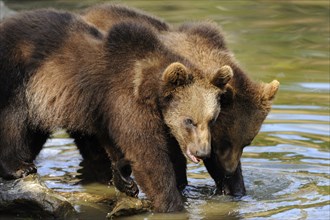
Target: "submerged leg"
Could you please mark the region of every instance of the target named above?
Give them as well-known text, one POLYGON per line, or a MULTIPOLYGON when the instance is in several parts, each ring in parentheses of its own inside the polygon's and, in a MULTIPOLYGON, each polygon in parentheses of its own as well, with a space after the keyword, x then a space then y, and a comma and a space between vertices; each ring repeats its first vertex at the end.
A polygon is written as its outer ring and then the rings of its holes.
MULTIPOLYGON (((132 171, 129 161, 123 158, 118 160, 118 162, 112 162, 112 168, 114 177, 113 178, 114 184, 120 191, 125 193, 130 196, 136 197, 138 193, 138 189, 136 184, 130 176, 132 171)), ((169 141, 170 157, 174 170, 176 178, 177 187, 181 192, 187 185, 187 180, 186 165, 187 161, 175 139, 169 141)), ((121 157, 116 157, 119 158, 121 157)))
POLYGON ((238 197, 246 195, 246 191, 243 177, 242 172, 241 166, 241 162, 239 162, 238 166, 234 174, 229 177, 225 178, 224 183, 224 191, 229 193, 225 193, 227 194, 238 197))
POLYGON ((170 157, 172 163, 176 178, 177 188, 181 191, 186 187, 188 183, 187 178, 187 174, 186 169, 187 165, 187 161, 181 150, 179 145, 175 139, 173 137, 173 139, 169 141, 170 157))
POLYGON ((221 165, 217 160, 215 155, 212 151, 211 156, 211 157, 204 160, 204 163, 208 171, 215 182, 217 187, 217 193, 222 194, 236 196, 243 196, 247 193, 246 192, 243 176, 242 173, 241 164, 240 162, 235 172, 230 176, 226 176, 224 170, 221 165))
POLYGON ((178 211, 183 209, 183 204, 182 199, 177 187, 174 170, 172 164, 168 155, 164 152, 157 152, 158 150, 149 145, 147 152, 129 152, 128 158, 132 165, 132 170, 137 182, 141 188, 146 194, 148 198, 152 201, 156 212, 167 212, 178 211), (150 157, 150 153, 155 154, 150 157), (135 156, 131 157, 134 153, 135 156))
POLYGON ((82 166, 82 170, 78 170, 82 173, 82 182, 86 183, 93 182, 98 182, 102 183, 107 184, 111 181, 112 175, 111 168, 110 170, 111 165, 111 161, 103 147, 102 148, 98 138, 94 135, 89 135, 83 134, 79 132, 69 132, 70 136, 75 140, 75 143, 79 151, 82 156, 83 160, 80 165, 82 166))

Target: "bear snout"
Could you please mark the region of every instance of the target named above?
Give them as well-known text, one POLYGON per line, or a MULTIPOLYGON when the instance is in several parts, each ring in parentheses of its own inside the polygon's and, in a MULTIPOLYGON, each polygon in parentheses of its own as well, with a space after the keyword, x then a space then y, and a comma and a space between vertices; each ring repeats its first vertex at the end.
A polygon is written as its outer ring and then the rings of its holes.
POLYGON ((195 144, 189 144, 185 153, 185 154, 191 161, 195 163, 199 163, 201 159, 205 159, 209 157, 210 157, 211 153, 211 146, 209 143, 206 147, 205 145, 203 146, 195 144))
POLYGON ((205 149, 199 149, 195 152, 195 156, 199 158, 200 159, 205 159, 210 157, 210 155, 211 151, 209 149, 203 148, 205 149))
POLYGON ((191 146, 191 151, 194 155, 195 156, 200 159, 205 159, 210 157, 211 153, 211 134, 209 130, 205 128, 207 127, 205 126, 198 126, 200 127, 196 128, 196 135, 192 145, 191 146))
POLYGON ((206 144, 193 145, 190 149, 191 153, 196 157, 200 159, 202 159, 209 158, 211 153, 211 145, 208 143, 204 143, 206 144))

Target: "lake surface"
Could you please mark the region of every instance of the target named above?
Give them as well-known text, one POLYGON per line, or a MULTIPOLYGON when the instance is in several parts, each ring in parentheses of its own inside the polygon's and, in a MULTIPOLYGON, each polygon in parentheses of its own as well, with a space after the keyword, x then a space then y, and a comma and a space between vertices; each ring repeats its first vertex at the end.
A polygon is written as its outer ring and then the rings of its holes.
MULTIPOLYGON (((330 219, 330 194, 329 97, 330 88, 329 79, 329 9, 329 1, 294 1, 120 1, 160 17, 173 24, 194 20, 213 20, 222 26, 226 33, 229 46, 234 52, 241 65, 253 79, 268 82, 274 79, 280 80, 281 85, 272 109, 260 132, 251 145, 244 150, 242 165, 248 195, 240 199, 223 196, 213 195, 214 183, 203 165, 188 164, 189 186, 185 189, 186 205, 186 212, 177 214, 146 214, 129 217, 122 219, 330 219)), ((78 180, 81 158, 71 139, 62 134, 56 134, 53 139, 49 140, 37 160, 38 170, 49 187, 59 191, 83 191, 120 196, 112 186, 103 186, 98 184, 86 185, 79 184, 78 180)), ((31 9, 50 6, 63 9, 80 10, 98 1, 85 0, 75 1, 11 1, 4 1, 7 6, 14 10, 31 9)), ((80 212, 80 219, 104 219, 108 210, 104 207, 93 207, 81 205, 76 207, 80 212)))

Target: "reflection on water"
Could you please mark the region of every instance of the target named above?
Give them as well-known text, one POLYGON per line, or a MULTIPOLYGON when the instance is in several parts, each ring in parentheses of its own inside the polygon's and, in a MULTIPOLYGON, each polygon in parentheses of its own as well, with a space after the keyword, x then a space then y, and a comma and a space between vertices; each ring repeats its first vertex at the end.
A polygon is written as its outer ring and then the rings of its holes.
MULTIPOLYGON (((281 82, 281 87, 271 113, 265 122, 259 134, 250 147, 246 147, 242 160, 243 169, 248 195, 240 199, 214 195, 214 183, 203 165, 188 164, 189 185, 184 192, 187 212, 176 214, 147 214, 129 217, 124 219, 259 219, 330 219, 330 181, 329 110, 329 1, 285 1, 278 2, 270 1, 121 1, 159 16, 174 24, 189 20, 212 19, 222 25, 227 35, 229 46, 235 53, 242 66, 249 72, 252 78, 268 82, 275 78, 281 82)), ((109 192, 117 196, 112 187, 97 185, 79 185, 77 178, 81 157, 74 146, 73 141, 62 136, 49 141, 37 160, 38 171, 44 178, 48 186, 60 191, 97 191, 101 193, 109 192)), ((87 0, 75 1, 11 1, 4 1, 9 8, 17 10, 49 6, 78 10, 96 2, 87 0)), ((75 207, 80 210, 82 219, 105 216, 107 209, 82 207, 75 207)))

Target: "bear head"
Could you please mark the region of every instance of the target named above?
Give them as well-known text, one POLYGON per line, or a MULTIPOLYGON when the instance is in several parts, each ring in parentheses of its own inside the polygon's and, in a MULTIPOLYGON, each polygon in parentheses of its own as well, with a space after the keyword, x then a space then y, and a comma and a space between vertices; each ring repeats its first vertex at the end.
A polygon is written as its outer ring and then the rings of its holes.
POLYGON ((197 70, 190 70, 181 63, 176 62, 169 65, 164 72, 162 77, 163 83, 163 96, 166 101, 163 111, 164 120, 166 124, 170 129, 172 134, 178 142, 184 154, 196 164, 199 160, 210 156, 211 150, 211 127, 216 121, 220 112, 220 99, 221 95, 226 89, 226 84, 233 76, 233 70, 228 66, 224 66, 212 72, 209 78, 201 77, 206 74, 196 75, 190 72, 201 73, 197 70))
POLYGON ((154 117, 160 113, 160 117, 166 128, 169 128, 171 134, 177 141, 183 153, 194 162, 199 162, 199 160, 210 156, 211 150, 211 124, 216 121, 220 111, 220 97, 226 90, 227 84, 233 76, 232 68, 227 65, 219 66, 203 71, 184 58, 179 54, 174 52, 164 45, 155 31, 148 26, 134 22, 129 21, 120 23, 113 25, 108 34, 106 42, 106 49, 109 57, 108 61, 110 69, 116 67, 116 72, 120 72, 122 76, 132 77, 132 91, 136 101, 149 111, 153 111, 154 117))
POLYGON ((269 83, 254 83, 245 78, 245 86, 240 87, 234 86, 227 89, 227 94, 224 94, 222 98, 222 110, 214 127, 212 133, 212 150, 215 155, 216 162, 223 170, 224 175, 229 176, 235 172, 238 166, 244 147, 249 146, 258 133, 264 120, 270 111, 272 102, 279 87, 279 83, 276 79, 269 83))
POLYGON ((219 66, 229 65, 232 69, 235 76, 228 82, 226 93, 221 96, 221 111, 217 120, 212 130, 212 158, 215 157, 218 165, 222 170, 218 170, 225 175, 231 174, 237 169, 242 153, 244 147, 250 144, 259 131, 263 122, 271 108, 272 101, 279 87, 279 82, 275 80, 268 84, 262 83, 255 83, 241 70, 231 51, 227 47, 224 36, 220 28, 216 23, 204 22, 198 23, 188 23, 184 24, 179 28, 179 32, 170 34, 164 38, 166 44, 176 52, 181 54, 185 57, 189 57, 189 60, 203 69, 219 66), (180 39, 180 46, 176 46, 176 40, 180 39))

